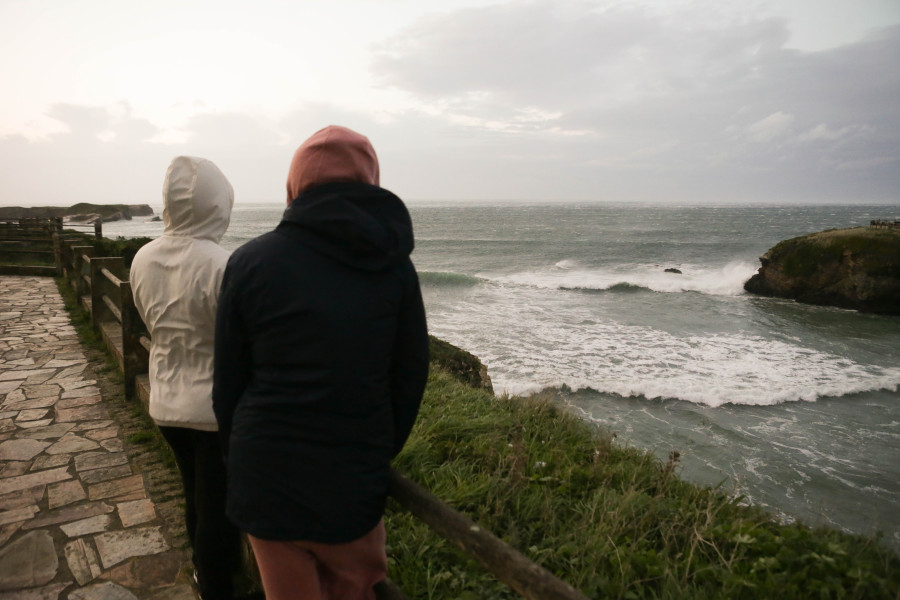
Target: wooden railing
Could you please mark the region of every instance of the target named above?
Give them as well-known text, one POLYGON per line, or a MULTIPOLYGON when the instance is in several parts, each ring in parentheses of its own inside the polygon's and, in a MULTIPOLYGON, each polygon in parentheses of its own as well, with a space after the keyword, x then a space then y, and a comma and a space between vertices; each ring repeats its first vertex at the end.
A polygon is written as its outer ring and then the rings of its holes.
MULTIPOLYGON (((120 258, 94 257, 92 247, 75 245, 82 242, 60 237, 58 245, 61 269, 81 300, 81 304, 90 315, 93 326, 101 334, 123 373, 127 397, 140 399, 147 409, 149 402, 149 382, 146 376, 151 340, 135 308, 127 270, 120 258)), ((487 570, 521 596, 529 600, 588 600, 584 595, 520 553, 497 537, 396 471, 391 470, 389 494, 402 506, 464 552, 475 559, 487 570)), ((376 586, 376 597, 380 600, 405 600, 403 592, 388 580, 376 586)))
POLYGON ((870 220, 870 228, 879 229, 900 229, 900 220, 896 220, 892 221, 888 220, 870 220))
MULTIPOLYGON (((0 221, 0 274, 51 276, 61 275, 62 263, 60 259, 63 252, 59 245, 59 241, 64 235, 62 218, 29 218, 0 221)), ((68 224, 67 228, 79 228, 88 227, 92 229, 97 240, 102 237, 102 223, 98 222, 83 224, 68 224)))
POLYGON ((62 219, 22 219, 20 220, 0 222, 0 274, 52 276, 59 273, 59 264, 56 260, 58 253, 55 240, 62 227, 62 219))

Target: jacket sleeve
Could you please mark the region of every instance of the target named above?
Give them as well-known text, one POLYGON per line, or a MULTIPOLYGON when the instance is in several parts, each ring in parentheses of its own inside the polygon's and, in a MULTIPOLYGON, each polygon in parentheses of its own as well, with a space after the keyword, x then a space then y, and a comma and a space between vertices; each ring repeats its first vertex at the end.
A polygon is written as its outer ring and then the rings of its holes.
POLYGON ((224 454, 227 455, 234 411, 250 379, 251 366, 249 344, 240 309, 239 287, 235 282, 235 273, 230 260, 224 274, 216 314, 214 362, 213 385, 213 409, 218 423, 220 440, 224 454))
POLYGON ((425 312, 417 275, 411 263, 408 263, 409 273, 402 307, 399 316, 398 329, 391 369, 391 389, 394 429, 394 457, 400 452, 411 431, 417 415, 427 380, 429 361, 429 347, 425 312))

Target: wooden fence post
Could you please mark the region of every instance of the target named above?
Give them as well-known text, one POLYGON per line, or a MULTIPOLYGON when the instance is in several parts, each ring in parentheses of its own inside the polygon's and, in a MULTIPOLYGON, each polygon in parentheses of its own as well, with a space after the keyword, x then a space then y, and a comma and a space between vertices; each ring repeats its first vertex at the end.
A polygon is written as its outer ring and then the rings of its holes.
POLYGON ((137 376, 148 371, 149 353, 140 341, 142 336, 147 336, 146 328, 138 313, 134 303, 133 292, 129 281, 123 281, 121 285, 121 304, 123 351, 123 367, 125 383, 125 393, 127 398, 136 398, 135 383, 137 376))
POLYGON ((54 231, 52 234, 53 244, 54 262, 56 270, 56 276, 59 277, 63 275, 63 268, 61 244, 60 235, 58 231, 54 231))
POLYGON ((76 263, 73 251, 73 244, 82 240, 80 238, 60 237, 60 261, 62 270, 61 275, 67 279, 75 290, 75 286, 73 272, 74 272, 76 263))
POLYGON ((401 505, 443 537, 461 549, 521 596, 529 600, 588 600, 586 596, 539 565, 533 562, 464 515, 444 504, 436 497, 423 488, 392 469, 390 473, 389 494, 401 505))
POLYGON ((74 246, 71 248, 73 256, 73 268, 74 288, 79 301, 86 295, 86 289, 91 286, 89 281, 85 281, 85 277, 90 277, 90 265, 85 263, 84 257, 87 256, 90 261, 95 252, 93 246, 74 246))

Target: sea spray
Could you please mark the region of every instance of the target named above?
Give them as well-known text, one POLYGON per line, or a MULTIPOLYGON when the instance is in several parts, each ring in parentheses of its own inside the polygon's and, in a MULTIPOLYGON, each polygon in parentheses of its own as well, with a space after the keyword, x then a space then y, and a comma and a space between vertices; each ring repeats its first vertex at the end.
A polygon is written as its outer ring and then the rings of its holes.
POLYGON ((744 294, 743 285, 756 271, 756 266, 746 261, 736 260, 717 267, 694 265, 678 265, 680 273, 668 272, 663 264, 635 264, 617 265, 601 268, 584 268, 574 260, 565 260, 557 263, 548 269, 494 276, 485 273, 484 278, 506 284, 514 284, 551 289, 588 291, 626 290, 638 288, 664 293, 696 292, 710 295, 735 296, 744 294))

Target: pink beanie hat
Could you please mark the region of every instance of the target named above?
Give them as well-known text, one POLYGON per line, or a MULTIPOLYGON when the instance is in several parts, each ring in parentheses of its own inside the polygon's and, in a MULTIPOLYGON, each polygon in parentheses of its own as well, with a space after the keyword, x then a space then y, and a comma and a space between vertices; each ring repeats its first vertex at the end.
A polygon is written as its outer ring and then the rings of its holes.
POLYGON ((291 162, 287 182, 287 200, 290 202, 304 192, 319 185, 332 182, 359 182, 379 186, 379 167, 376 153, 368 138, 345 127, 331 125, 320 130, 307 139, 296 151, 291 162))

